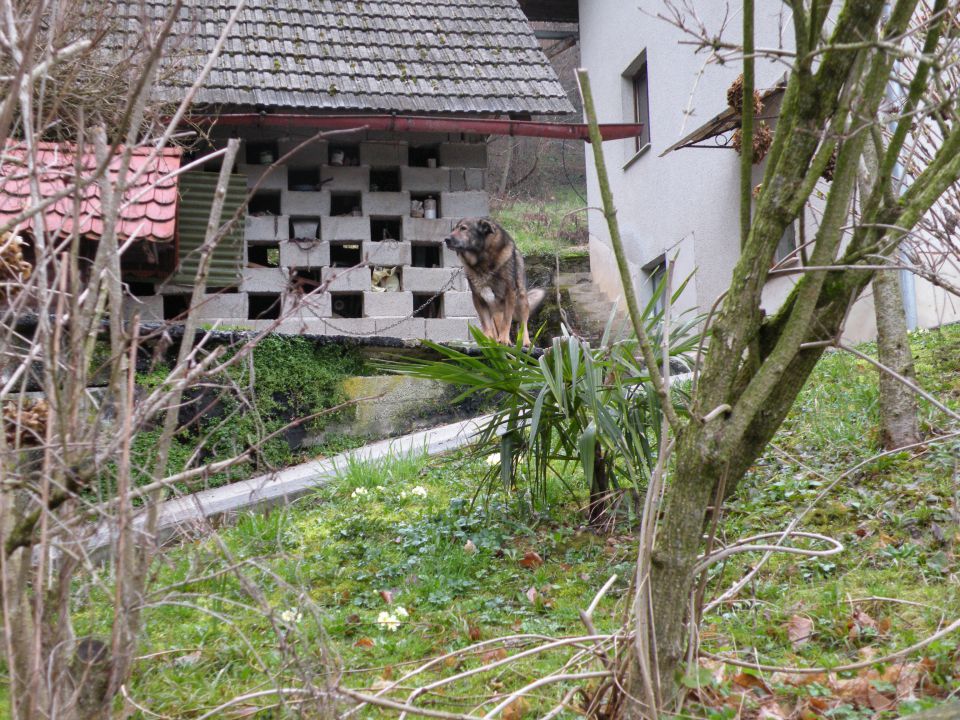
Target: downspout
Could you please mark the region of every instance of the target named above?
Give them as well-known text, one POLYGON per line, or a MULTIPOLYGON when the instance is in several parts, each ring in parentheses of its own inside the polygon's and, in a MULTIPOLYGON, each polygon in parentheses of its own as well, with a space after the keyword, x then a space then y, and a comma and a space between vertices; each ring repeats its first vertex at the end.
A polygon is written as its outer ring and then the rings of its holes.
MULTIPOLYGON (((902 299, 908 331, 916 330, 918 323, 918 318, 915 277, 913 273, 903 268, 900 272, 900 283, 902 299)), ((904 182, 905 173, 903 165, 897 160, 892 171, 892 178, 896 189, 901 196, 905 191, 904 182)), ((895 107, 898 100, 896 85, 891 81, 888 85, 886 91, 887 99, 891 106, 895 107)), ((904 265, 908 265, 908 260, 904 251, 898 247, 897 256, 904 265)), ((889 16, 890 6, 887 2, 884 12, 884 16, 889 16)), ((891 124, 895 130, 895 124, 891 120, 891 124)), ((895 60, 894 69, 897 63, 895 60)))

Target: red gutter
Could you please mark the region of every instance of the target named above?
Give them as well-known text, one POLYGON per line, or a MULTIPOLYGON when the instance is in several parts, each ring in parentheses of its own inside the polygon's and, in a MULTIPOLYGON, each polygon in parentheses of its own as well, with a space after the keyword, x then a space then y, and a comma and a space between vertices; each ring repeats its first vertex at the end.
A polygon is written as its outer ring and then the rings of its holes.
MULTIPOLYGON (((225 114, 213 116, 195 116, 190 119, 193 123, 227 126, 295 127, 336 130, 347 129, 364 129, 403 132, 433 132, 450 133, 454 132, 579 140, 589 142, 588 126, 584 124, 569 124, 497 119, 447 118, 401 115, 318 115, 248 113, 244 114, 225 114)), ((599 129, 604 141, 630 138, 642 136, 643 124, 600 124, 599 129)))

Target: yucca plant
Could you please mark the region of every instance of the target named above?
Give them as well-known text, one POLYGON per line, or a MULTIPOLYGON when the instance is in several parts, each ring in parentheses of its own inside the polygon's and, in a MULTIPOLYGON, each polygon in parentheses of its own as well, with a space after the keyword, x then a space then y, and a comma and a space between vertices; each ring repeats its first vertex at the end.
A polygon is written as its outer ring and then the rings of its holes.
MULTIPOLYGON (((615 308, 598 347, 564 329, 538 357, 519 346, 502 345, 471 329, 476 346, 468 351, 425 342, 441 359, 403 358, 381 364, 387 371, 440 381, 464 388, 456 402, 476 394, 493 402, 497 408, 480 434, 482 452, 499 443, 499 469, 491 477, 500 477, 506 489, 518 489, 526 477, 533 502, 546 503, 548 479, 552 474, 572 492, 567 471, 574 464, 580 465, 590 495, 588 514, 591 524, 601 523, 611 497, 619 497, 627 490, 637 499, 655 466, 662 416, 659 396, 654 392, 633 338, 612 342, 615 308)), ((669 352, 672 364, 689 370, 696 343, 698 318, 690 318, 670 325, 669 352)), ((644 320, 651 335, 659 337, 663 326, 663 312, 656 309, 657 301, 665 291, 661 282, 644 311, 644 320)), ((682 408, 684 395, 681 385, 674 385, 674 401, 682 408)), ((684 289, 686 281, 673 294, 675 300, 684 289)))

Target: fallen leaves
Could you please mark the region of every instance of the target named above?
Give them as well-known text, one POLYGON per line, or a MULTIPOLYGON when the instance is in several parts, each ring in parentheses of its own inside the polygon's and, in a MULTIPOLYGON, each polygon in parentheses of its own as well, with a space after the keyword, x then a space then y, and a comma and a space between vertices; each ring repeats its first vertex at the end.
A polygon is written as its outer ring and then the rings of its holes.
POLYGON ((520 566, 526 569, 534 570, 540 567, 544 562, 541 556, 536 551, 528 551, 519 562, 520 566))
POLYGON ((809 641, 813 635, 814 629, 814 622, 809 618, 798 615, 793 615, 786 625, 787 635, 794 649, 797 649, 809 641))

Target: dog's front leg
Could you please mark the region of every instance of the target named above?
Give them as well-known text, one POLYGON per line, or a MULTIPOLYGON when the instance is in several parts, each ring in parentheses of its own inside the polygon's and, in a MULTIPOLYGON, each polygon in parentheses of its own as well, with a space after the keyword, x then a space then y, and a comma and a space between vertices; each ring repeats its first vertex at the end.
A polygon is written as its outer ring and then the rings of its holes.
POLYGON ((515 296, 511 291, 504 299, 499 316, 498 338, 500 342, 507 345, 511 345, 510 331, 515 309, 515 296))

